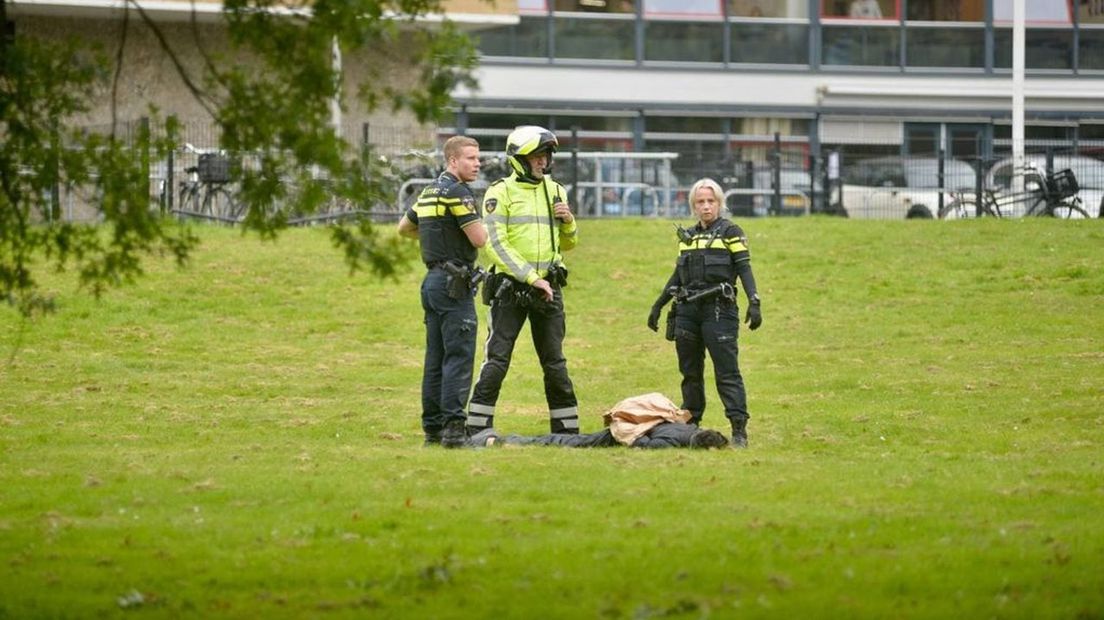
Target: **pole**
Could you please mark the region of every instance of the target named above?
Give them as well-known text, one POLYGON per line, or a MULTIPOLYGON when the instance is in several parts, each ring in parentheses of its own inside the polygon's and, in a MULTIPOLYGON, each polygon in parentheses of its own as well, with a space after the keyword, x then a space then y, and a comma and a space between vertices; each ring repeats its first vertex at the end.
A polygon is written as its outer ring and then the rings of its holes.
POLYGON ((1024 140, 1024 133, 1025 47, 1025 0, 1013 0, 1013 61, 1012 84, 1012 151, 1014 168, 1012 192, 1018 194, 1023 192, 1024 140))

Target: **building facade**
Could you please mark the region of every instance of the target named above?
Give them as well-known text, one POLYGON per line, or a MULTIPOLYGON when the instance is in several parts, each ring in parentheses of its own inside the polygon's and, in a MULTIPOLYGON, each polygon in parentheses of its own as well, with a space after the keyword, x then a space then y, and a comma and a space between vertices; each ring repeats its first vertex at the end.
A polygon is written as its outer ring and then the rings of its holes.
MULTIPOLYGON (((1010 149, 1011 127, 1012 0, 518 0, 516 22, 475 31, 482 56, 478 90, 457 92, 456 126, 440 128, 442 135, 465 131, 494 148, 516 123, 545 123, 564 137, 574 129, 583 150, 677 151, 683 174, 726 174, 726 169, 711 170, 714 161, 733 163, 764 159, 777 134, 789 153, 817 153, 828 147, 865 156, 947 154, 961 159, 993 159, 1010 149)), ((1026 93, 1027 140, 1091 146, 1104 143, 1104 3, 1093 0, 1027 0, 1026 93)))

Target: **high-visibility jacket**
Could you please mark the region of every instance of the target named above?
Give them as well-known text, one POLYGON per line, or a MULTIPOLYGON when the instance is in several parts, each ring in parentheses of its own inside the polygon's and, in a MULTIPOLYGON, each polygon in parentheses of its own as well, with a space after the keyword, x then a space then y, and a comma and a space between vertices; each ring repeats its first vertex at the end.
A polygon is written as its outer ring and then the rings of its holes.
POLYGON ((522 181, 515 175, 495 182, 487 189, 483 204, 484 221, 488 234, 487 251, 498 272, 508 275, 520 282, 530 284, 546 276, 551 265, 562 263, 562 252, 574 248, 577 243, 577 224, 575 220, 564 224, 553 217, 552 204, 565 201, 567 195, 564 187, 547 176, 537 183, 522 181))

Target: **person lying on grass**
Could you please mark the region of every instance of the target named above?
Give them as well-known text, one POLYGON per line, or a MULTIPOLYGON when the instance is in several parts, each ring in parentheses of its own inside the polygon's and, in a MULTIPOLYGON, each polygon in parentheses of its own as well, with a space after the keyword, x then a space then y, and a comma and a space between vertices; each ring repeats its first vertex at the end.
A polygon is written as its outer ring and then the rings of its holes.
POLYGON ((657 392, 624 399, 603 415, 606 428, 599 432, 575 435, 553 434, 530 436, 512 434, 503 436, 493 428, 485 429, 469 437, 469 446, 482 447, 509 445, 550 445, 582 448, 624 445, 636 448, 653 449, 684 447, 699 449, 719 448, 729 445, 729 440, 719 431, 700 428, 688 422, 691 416, 689 411, 677 408, 670 400, 657 392))

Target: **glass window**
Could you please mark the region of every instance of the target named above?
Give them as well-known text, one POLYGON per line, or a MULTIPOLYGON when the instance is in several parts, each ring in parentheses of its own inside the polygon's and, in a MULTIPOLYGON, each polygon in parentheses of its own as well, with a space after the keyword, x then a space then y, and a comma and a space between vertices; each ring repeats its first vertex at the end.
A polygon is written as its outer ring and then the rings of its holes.
POLYGON ((806 2, 795 3, 784 0, 729 0, 728 14, 733 17, 750 18, 760 17, 771 18, 793 18, 808 19, 808 6, 806 2))
POLYGON ((874 19, 898 19, 898 12, 899 0, 821 0, 821 16, 828 17, 874 19))
POLYGON ((757 23, 741 22, 730 24, 731 34, 730 61, 736 63, 809 64, 808 26, 801 24, 757 23))
MULTIPOLYGON (((1030 69, 1072 69, 1073 29, 1060 29, 1048 30, 1031 28, 1026 31, 1025 66, 1030 69)), ((999 68, 1012 68, 1012 30, 1008 28, 996 28, 994 32, 994 65, 999 68)))
POLYGON ((629 117, 587 116, 562 115, 553 117, 552 126, 558 138, 570 134, 572 127, 578 127, 582 131, 619 132, 631 132, 633 119, 629 117))
POLYGON ((644 60, 661 61, 711 62, 716 63, 723 63, 723 32, 724 24, 720 22, 688 22, 646 21, 645 26, 644 60))
POLYGON ((1079 0, 1078 19, 1081 24, 1100 24, 1104 23, 1104 2, 1089 0, 1079 0))
MULTIPOLYGON (((1069 0, 1036 0, 1029 2, 1025 2, 1025 20, 1030 24, 1038 25, 1061 24, 1072 24, 1072 17, 1070 4, 1069 0)), ((993 0, 994 22, 1013 22, 1013 8, 1014 0, 993 0)))
POLYGON ((548 12, 548 5, 546 0, 518 0, 517 3, 519 13, 539 13, 543 14, 548 12))
POLYGON ((612 60, 635 60, 635 20, 572 18, 556 17, 555 22, 555 57, 566 58, 612 60))
POLYGON ((750 136, 772 136, 775 132, 783 136, 809 136, 810 121, 806 119, 800 119, 765 117, 745 117, 731 120, 731 134, 750 136))
MULTIPOLYGON (((1024 129, 1025 136, 1025 140, 1041 140, 1068 141, 1071 137, 1073 127, 1061 126, 1050 126, 1026 125, 1024 129)), ((993 136, 997 140, 1010 140, 1012 131, 1011 125, 1005 124, 998 124, 994 126, 993 136)))
POLYGON ((1083 69, 1104 70, 1104 29, 1095 29, 1081 28, 1079 35, 1079 68, 1083 69))
POLYGON ((548 54, 548 43, 547 18, 521 16, 517 25, 492 27, 478 31, 474 34, 479 52, 486 56, 521 57, 531 57, 546 58, 548 54))
POLYGON ((519 113, 469 113, 467 125, 470 129, 497 129, 510 130, 523 125, 536 125, 549 126, 550 118, 546 115, 539 115, 519 113))
POLYGON ((959 21, 982 22, 984 18, 984 0, 909 0, 906 19, 918 21, 959 21))
POLYGON ((1080 139, 1085 140, 1104 140, 1104 124, 1081 124, 1078 133, 1080 139))
POLYGON ((645 119, 645 132, 672 133, 701 133, 721 135, 724 131, 724 124, 723 119, 716 117, 657 116, 648 115, 645 119))
POLYGON ((824 25, 822 29, 823 48, 822 55, 824 64, 833 65, 898 66, 900 62, 899 55, 899 30, 895 27, 881 27, 872 24, 861 26, 838 26, 824 25))
POLYGON ((906 35, 906 55, 908 67, 942 67, 985 68, 985 40, 983 27, 909 26, 906 35))
POLYGON ((720 0, 644 0, 643 4, 644 14, 646 18, 688 17, 692 18, 713 17, 719 18, 723 16, 720 0))
POLYGON ((616 13, 635 14, 635 0, 555 0, 555 12, 583 12, 616 13))

